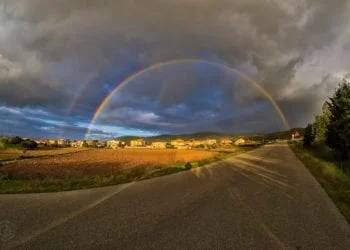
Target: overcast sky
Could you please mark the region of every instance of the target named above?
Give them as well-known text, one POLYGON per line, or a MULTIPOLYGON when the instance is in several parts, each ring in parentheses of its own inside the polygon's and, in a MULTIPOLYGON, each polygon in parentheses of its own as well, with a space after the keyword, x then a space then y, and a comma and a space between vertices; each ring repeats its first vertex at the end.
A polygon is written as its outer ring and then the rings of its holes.
MULTIPOLYGON (((272 0, 109 0, 0 0, 0 134, 41 138, 52 137, 83 138, 93 115, 104 98, 127 77, 140 70, 159 62, 187 58, 205 60, 234 68, 257 82, 270 93, 285 115, 291 127, 305 126, 320 111, 322 103, 332 94, 340 81, 350 73, 350 0, 292 0, 288 1, 272 0)), ((94 124, 90 137, 107 138, 128 134, 147 135, 170 133, 187 133, 199 131, 212 131, 232 133, 277 131, 284 129, 283 121, 271 103, 256 87, 238 75, 215 65, 197 61, 168 65, 141 75, 131 81, 110 100, 94 124)))

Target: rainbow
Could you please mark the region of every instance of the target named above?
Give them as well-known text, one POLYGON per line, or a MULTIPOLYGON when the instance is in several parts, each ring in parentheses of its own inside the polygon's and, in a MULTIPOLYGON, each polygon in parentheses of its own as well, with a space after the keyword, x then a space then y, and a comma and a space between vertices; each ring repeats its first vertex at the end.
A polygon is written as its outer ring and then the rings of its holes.
MULTIPOLYGON (((78 102, 82 96, 86 88, 87 90, 88 86, 89 84, 90 86, 91 81, 96 74, 88 76, 90 78, 86 80, 75 93, 69 107, 68 107, 67 111, 65 115, 64 123, 66 124, 67 119, 71 116, 71 114, 75 108, 78 102)), ((64 138, 64 127, 61 127, 59 134, 59 138, 64 138)))
POLYGON ((233 72, 249 82, 261 92, 270 102, 280 117, 284 125, 287 130, 289 129, 289 125, 287 120, 284 114, 276 102, 268 91, 255 81, 237 70, 226 65, 202 59, 177 59, 173 60, 157 63, 136 72, 125 79, 106 96, 100 104, 96 110, 94 114, 88 127, 87 132, 85 137, 87 138, 91 132, 93 125, 104 108, 108 103, 112 97, 126 85, 130 82, 143 74, 147 73, 165 66, 187 63, 203 63, 221 68, 233 72))

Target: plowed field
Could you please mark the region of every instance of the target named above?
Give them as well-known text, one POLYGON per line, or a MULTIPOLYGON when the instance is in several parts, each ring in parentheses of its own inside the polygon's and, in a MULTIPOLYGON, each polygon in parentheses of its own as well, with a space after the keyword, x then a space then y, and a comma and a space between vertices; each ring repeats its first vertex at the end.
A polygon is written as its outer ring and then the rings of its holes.
POLYGON ((115 174, 131 169, 140 168, 163 168, 178 163, 183 163, 195 161, 213 157, 219 153, 214 152, 191 150, 148 149, 121 149, 117 150, 103 149, 94 149, 70 154, 44 157, 44 158, 29 159, 18 161, 5 165, 0 168, 0 172, 7 174, 16 178, 26 179, 37 178, 77 178, 93 176, 105 176, 115 174))

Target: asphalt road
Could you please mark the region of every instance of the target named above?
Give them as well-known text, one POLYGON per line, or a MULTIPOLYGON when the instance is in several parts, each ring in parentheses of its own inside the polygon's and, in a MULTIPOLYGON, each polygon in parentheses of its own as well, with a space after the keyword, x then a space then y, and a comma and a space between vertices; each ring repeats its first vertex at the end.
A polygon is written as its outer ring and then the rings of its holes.
POLYGON ((185 172, 135 183, 103 188, 58 193, 19 195, 0 195, 0 239, 1 249, 15 248, 22 249, 247 249, 350 249, 350 227, 323 190, 307 170, 286 145, 270 145, 219 163, 185 172))

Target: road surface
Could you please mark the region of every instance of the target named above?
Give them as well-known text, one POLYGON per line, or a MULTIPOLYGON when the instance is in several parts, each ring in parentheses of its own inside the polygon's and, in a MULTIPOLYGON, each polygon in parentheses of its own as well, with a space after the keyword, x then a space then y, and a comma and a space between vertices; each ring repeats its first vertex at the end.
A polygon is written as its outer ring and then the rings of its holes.
POLYGON ((0 195, 0 245, 2 249, 180 249, 350 249, 350 227, 323 190, 312 176, 286 145, 269 145, 231 159, 193 170, 135 183, 102 188, 58 193, 15 195, 0 195))

